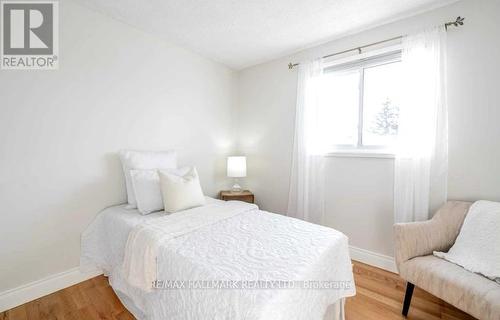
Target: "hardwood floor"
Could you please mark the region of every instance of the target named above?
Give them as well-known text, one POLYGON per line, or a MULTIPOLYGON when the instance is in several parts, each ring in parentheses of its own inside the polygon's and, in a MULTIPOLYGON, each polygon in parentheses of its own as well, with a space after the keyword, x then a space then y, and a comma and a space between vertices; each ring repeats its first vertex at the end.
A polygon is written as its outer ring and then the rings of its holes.
MULTIPOLYGON (((122 320, 134 318, 122 305, 104 276, 94 278, 38 299, 7 311, 0 313, 0 320, 77 320, 81 319, 86 320, 122 320)), ((404 281, 395 274, 354 261, 354 271, 357 290, 357 296, 347 299, 346 308, 346 320, 371 319, 405 319, 401 315, 401 309, 405 286, 404 281)), ((450 320, 459 319, 475 319, 439 299, 415 287, 408 319, 421 320, 446 319, 450 320)))
POLYGON ((102 275, 83 282, 35 300, 0 314, 0 320, 71 320, 87 320, 114 319, 118 320, 134 318, 123 306, 108 283, 107 278, 102 275))
MULTIPOLYGON (((401 315, 402 303, 406 286, 405 281, 396 274, 357 262, 353 260, 354 266, 353 270, 356 284, 357 295, 346 300, 346 320, 371 319, 406 319, 401 315)), ((407 320, 426 320, 445 319, 449 320, 462 319, 475 319, 475 318, 457 309, 451 305, 420 289, 415 287, 407 320)))

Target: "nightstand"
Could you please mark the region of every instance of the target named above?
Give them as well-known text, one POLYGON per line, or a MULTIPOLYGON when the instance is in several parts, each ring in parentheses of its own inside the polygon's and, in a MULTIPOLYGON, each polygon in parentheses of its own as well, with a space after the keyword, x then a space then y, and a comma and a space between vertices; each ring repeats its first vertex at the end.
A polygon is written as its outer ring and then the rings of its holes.
POLYGON ((250 203, 254 203, 254 194, 248 190, 245 190, 240 192, 222 191, 220 192, 219 197, 220 199, 225 201, 234 200, 242 201, 250 203))

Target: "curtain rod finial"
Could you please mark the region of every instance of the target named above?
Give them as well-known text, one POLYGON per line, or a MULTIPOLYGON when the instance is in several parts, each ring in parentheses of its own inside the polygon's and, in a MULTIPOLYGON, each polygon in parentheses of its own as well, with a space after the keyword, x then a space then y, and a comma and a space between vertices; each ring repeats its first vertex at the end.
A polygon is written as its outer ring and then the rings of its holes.
POLYGON ((464 17, 458 16, 455 21, 446 23, 445 26, 445 27, 447 30, 449 26, 454 26, 456 27, 464 25, 464 21, 465 19, 464 17))

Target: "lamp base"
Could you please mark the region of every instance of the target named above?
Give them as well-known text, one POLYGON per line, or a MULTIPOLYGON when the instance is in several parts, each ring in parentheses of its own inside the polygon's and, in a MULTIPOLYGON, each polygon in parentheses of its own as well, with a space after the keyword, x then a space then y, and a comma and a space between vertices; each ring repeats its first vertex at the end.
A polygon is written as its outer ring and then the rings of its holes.
POLYGON ((232 187, 231 190, 232 193, 240 193, 244 190, 242 188, 238 183, 236 179, 235 182, 232 187))

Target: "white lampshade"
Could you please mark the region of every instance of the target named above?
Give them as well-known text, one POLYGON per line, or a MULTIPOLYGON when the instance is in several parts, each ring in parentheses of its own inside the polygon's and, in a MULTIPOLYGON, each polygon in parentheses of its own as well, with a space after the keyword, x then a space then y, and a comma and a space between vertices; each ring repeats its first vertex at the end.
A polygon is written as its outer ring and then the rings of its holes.
POLYGON ((227 176, 237 178, 242 177, 246 177, 246 157, 244 156, 231 156, 227 158, 227 176))

